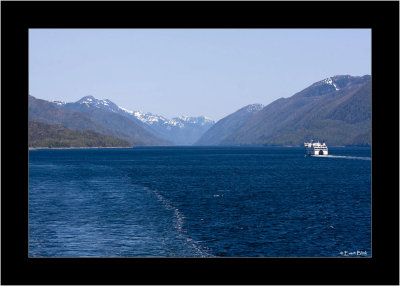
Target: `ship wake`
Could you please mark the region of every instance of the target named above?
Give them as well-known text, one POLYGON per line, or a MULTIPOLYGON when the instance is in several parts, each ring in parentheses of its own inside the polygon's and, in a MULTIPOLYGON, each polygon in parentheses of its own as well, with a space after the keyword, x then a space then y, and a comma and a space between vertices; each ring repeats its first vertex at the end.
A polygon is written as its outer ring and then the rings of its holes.
POLYGON ((371 157, 366 157, 350 156, 345 156, 329 155, 325 155, 323 156, 312 156, 314 157, 318 157, 333 158, 348 159, 365 160, 371 160, 371 157))
POLYGON ((183 227, 185 217, 180 211, 179 209, 174 206, 171 202, 162 195, 159 191, 144 187, 145 190, 152 193, 163 206, 167 210, 171 212, 174 218, 174 228, 177 232, 177 237, 181 239, 188 248, 191 249, 194 257, 213 257, 210 253, 195 240, 188 236, 185 231, 183 227))

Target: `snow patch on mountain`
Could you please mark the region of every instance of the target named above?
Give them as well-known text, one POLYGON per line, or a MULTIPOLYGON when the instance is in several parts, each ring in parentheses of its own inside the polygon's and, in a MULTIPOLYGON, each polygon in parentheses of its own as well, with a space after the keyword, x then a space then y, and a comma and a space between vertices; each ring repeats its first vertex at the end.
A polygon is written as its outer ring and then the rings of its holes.
POLYGON ((51 102, 52 103, 58 105, 56 106, 61 106, 66 104, 67 103, 63 101, 53 100, 49 102, 51 102))
POLYGON ((134 112, 119 106, 117 107, 124 112, 129 113, 127 114, 133 115, 134 112))
POLYGON ((260 110, 264 107, 262 104, 252 104, 247 106, 246 107, 246 111, 252 113, 254 112, 258 112, 260 110))
POLYGON ((215 122, 211 119, 205 116, 192 117, 186 116, 180 116, 178 117, 172 118, 172 120, 182 123, 184 126, 185 122, 187 124, 197 124, 203 126, 207 125, 208 124, 214 124, 215 122))
POLYGON ((164 125, 168 124, 175 125, 174 122, 170 122, 170 120, 162 116, 153 114, 148 112, 138 111, 133 111, 132 114, 133 116, 144 123, 148 124, 149 125, 164 125))
POLYGON ((335 84, 336 77, 333 77, 333 79, 330 77, 329 77, 325 79, 316 83, 315 86, 324 85, 329 85, 334 87, 336 91, 340 90, 336 83, 335 84))
POLYGON ((336 91, 340 90, 339 89, 336 85, 332 80, 330 77, 328 78, 324 80, 323 79, 323 83, 328 84, 334 86, 336 91))

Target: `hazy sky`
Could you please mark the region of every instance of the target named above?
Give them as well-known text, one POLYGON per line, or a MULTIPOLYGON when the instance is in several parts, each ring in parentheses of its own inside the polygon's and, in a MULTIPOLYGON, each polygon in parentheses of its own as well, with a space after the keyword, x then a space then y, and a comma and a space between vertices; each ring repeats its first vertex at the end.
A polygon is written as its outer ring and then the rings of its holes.
POLYGON ((99 99, 109 99, 118 105, 131 110, 140 110, 157 114, 170 118, 182 115, 194 116, 205 115, 217 121, 244 106, 253 103, 260 103, 266 105, 281 97, 289 97, 315 82, 331 76, 347 74, 357 76, 371 74, 371 30, 367 29, 29 29, 29 93, 37 98, 49 100, 76 101, 89 94, 99 99))

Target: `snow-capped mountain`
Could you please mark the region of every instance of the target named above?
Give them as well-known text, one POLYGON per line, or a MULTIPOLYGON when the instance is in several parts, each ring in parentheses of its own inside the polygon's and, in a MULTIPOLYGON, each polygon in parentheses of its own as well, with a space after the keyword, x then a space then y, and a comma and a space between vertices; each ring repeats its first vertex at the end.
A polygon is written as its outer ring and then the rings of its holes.
POLYGON ((194 117, 184 116, 175 117, 170 119, 163 116, 141 111, 133 111, 118 105, 107 99, 97 99, 90 95, 82 98, 76 102, 72 103, 67 103, 60 101, 52 101, 53 104, 64 108, 82 112, 92 113, 97 110, 101 110, 121 115, 141 124, 156 135, 161 136, 165 139, 170 141, 177 145, 191 145, 216 122, 205 116, 194 117))
POLYGON ((75 103, 86 105, 88 107, 93 107, 98 108, 112 112, 117 112, 117 114, 120 110, 120 109, 116 104, 111 101, 107 99, 100 100, 95 98, 92 96, 86 96, 84 97, 75 103))
POLYGON ((202 126, 211 125, 215 123, 213 120, 205 116, 193 117, 184 116, 180 116, 178 117, 172 118, 172 121, 177 122, 177 124, 185 125, 190 124, 197 124, 202 126))
POLYGON ((141 111, 131 111, 121 107, 118 108, 130 116, 134 116, 134 117, 142 122, 151 126, 159 126, 184 128, 190 125, 196 125, 205 126, 216 123, 211 119, 205 116, 194 117, 184 116, 175 117, 171 119, 169 119, 163 116, 141 111))
POLYGON ((160 115, 156 115, 151 113, 139 111, 130 111, 125 109, 125 112, 131 116, 147 125, 158 134, 160 134, 166 139, 177 145, 191 145, 201 137, 209 128, 215 124, 215 122, 209 118, 205 116, 194 117, 184 116, 175 117, 170 119, 164 117, 160 115))
POLYGON ((149 125, 152 126, 176 126, 181 128, 185 127, 183 126, 185 125, 173 119, 168 119, 160 115, 156 115, 148 112, 138 111, 131 111, 124 109, 127 113, 133 116, 144 123, 149 125))

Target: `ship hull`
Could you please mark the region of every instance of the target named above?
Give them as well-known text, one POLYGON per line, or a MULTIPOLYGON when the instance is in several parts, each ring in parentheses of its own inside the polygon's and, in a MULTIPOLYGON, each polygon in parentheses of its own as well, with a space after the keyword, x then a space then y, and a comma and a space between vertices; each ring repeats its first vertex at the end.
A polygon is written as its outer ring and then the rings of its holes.
POLYGON ((307 155, 312 156, 324 156, 328 155, 328 151, 326 150, 316 150, 310 149, 312 150, 307 150, 307 155))

